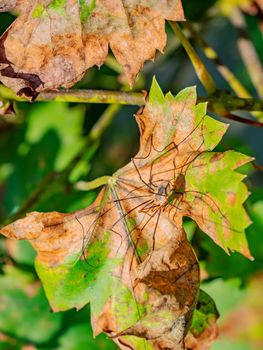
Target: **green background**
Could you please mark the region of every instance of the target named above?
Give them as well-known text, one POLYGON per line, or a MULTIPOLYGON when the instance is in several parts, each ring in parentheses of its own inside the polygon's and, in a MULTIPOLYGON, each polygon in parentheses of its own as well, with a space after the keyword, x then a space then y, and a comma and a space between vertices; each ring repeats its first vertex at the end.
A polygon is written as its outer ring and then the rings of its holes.
MULTIPOLYGON (((62 171, 83 146, 88 132, 105 109, 105 105, 87 105, 49 102, 51 103, 16 103, 17 116, 0 117, 0 219, 2 223, 19 209, 47 174, 62 171)), ((249 177, 245 180, 252 194, 245 206, 253 222, 247 231, 248 240, 255 262, 250 262, 237 253, 229 257, 191 223, 186 223, 190 239, 201 263, 202 273, 205 279, 202 288, 213 297, 220 313, 219 325, 221 333, 220 338, 212 346, 211 350, 255 350, 263 348, 263 303, 260 293, 263 276, 263 203, 262 174, 248 167, 249 177)), ((34 251, 27 242, 10 241, 0 237, 0 350, 15 349, 31 350, 36 349, 76 350, 89 349, 112 349, 116 346, 103 335, 93 339, 89 318, 89 306, 77 312, 73 310, 61 313, 52 313, 36 275, 34 268, 34 251)), ((30 209, 41 211, 56 211, 68 212, 86 207, 94 200, 97 191, 81 192, 74 189, 74 183, 81 179, 90 180, 103 175, 109 175, 128 162, 137 151, 139 138, 137 126, 133 117, 136 107, 126 107, 121 109, 117 117, 105 133, 99 144, 87 150, 84 157, 70 174, 69 181, 55 180, 48 184, 40 200, 30 209)), ((201 1, 189 0, 183 2, 187 17, 200 24, 204 38, 216 49, 224 63, 234 72, 254 97, 257 95, 245 66, 238 52, 237 45, 237 33, 227 15, 219 15, 219 3, 212 0, 201 1)), ((175 45, 173 35, 168 27, 168 47, 164 56, 158 54, 155 63, 147 62, 135 86, 135 90, 148 89, 154 73, 163 91, 171 90, 174 94, 186 86, 197 85, 199 95, 204 96, 205 91, 197 79, 194 71, 183 49, 175 45)), ((230 128, 219 150, 234 149, 255 157, 257 163, 263 163, 262 146, 262 130, 232 122, 230 128)), ((93 67, 75 87, 94 89, 119 89, 118 73, 105 64, 100 70, 93 67)), ((259 18, 246 14, 247 33, 261 56, 263 48, 259 32, 259 18)), ((213 74, 219 88, 230 89, 227 83, 218 73, 213 65, 200 54, 213 74)), ((14 20, 14 16, 10 14, 0 14, 0 34, 14 20)))

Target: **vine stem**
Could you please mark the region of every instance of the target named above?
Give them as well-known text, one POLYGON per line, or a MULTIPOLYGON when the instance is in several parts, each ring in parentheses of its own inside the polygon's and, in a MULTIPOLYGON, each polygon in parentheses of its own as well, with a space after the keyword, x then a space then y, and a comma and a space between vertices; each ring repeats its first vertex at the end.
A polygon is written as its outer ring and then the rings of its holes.
POLYGON ((218 70, 233 90, 239 97, 248 98, 252 97, 248 91, 230 69, 222 63, 218 56, 217 52, 210 46, 208 44, 199 33, 194 26, 190 21, 186 21, 183 25, 190 33, 192 37, 196 42, 202 49, 207 58, 213 62, 216 66, 218 70))
MULTIPOLYGON (((229 85, 238 97, 247 98, 253 98, 249 92, 246 88, 228 67, 224 65, 218 56, 217 52, 210 46, 208 44, 199 33, 194 26, 189 20, 184 23, 184 27, 189 31, 193 38, 196 42, 202 49, 207 58, 211 60, 215 65, 220 73, 228 83, 229 85)), ((258 119, 262 119, 263 113, 258 111, 251 114, 258 119)), ((259 79, 262 74, 262 70, 260 66, 255 64, 257 68, 259 79)), ((262 98, 260 94, 258 95, 262 98)))
MULTIPOLYGON (((254 126, 263 127, 263 122, 243 118, 230 113, 234 110, 242 109, 246 110, 248 109, 238 107, 238 103, 243 99, 237 97, 233 97, 225 92, 219 92, 217 88, 216 83, 199 56, 191 44, 178 24, 174 22, 169 22, 172 29, 181 43, 185 50, 188 56, 191 61, 197 75, 209 95, 206 99, 209 103, 210 109, 220 116, 232 120, 245 123, 254 126), (234 100, 237 105, 233 106, 232 103, 234 100)), ((256 108, 249 111, 258 111, 262 112, 263 108, 261 104, 256 108)), ((206 56, 207 54, 207 48, 209 48, 203 40, 201 43, 206 50, 206 56)), ((212 52, 215 61, 217 59, 216 52, 210 50, 210 55, 212 52)), ((228 75, 227 77, 232 79, 232 84, 233 82, 233 76, 228 75)), ((237 79, 234 81, 235 85, 235 89, 237 86, 237 79)), ((193 35, 193 28, 190 27, 192 33, 193 35)), ((237 88, 241 88, 239 84, 237 88)), ((251 102, 251 98, 247 99, 251 102)))
MULTIPOLYGON (((69 90, 67 91, 53 91, 40 93, 36 100, 45 102, 52 101, 68 102, 112 104, 141 106, 146 103, 147 91, 139 92, 126 92, 120 91, 98 90, 69 90)), ((263 100, 255 98, 242 98, 230 95, 228 91, 222 90, 218 90, 212 95, 198 98, 198 102, 208 102, 208 106, 213 110, 215 105, 223 105, 229 111, 243 110, 248 111, 263 111, 263 100)), ((26 99, 16 95, 12 90, 0 84, 0 99, 2 98, 6 100, 21 101, 27 101, 26 99)))
MULTIPOLYGON (((49 91, 40 93, 36 99, 36 101, 41 101, 46 102, 50 101, 63 102, 86 103, 118 104, 123 105, 144 105, 146 93, 140 92, 111 91, 107 90, 73 90, 69 90, 49 91)), ((17 95, 10 89, 3 85, 0 85, 0 98, 7 100, 11 100, 20 102, 27 101, 26 99, 22 97, 17 95)))
POLYGON ((205 88, 208 94, 213 94, 216 92, 217 88, 216 84, 214 80, 210 74, 202 61, 195 50, 192 46, 187 38, 184 34, 179 25, 175 22, 169 22, 172 29, 186 51, 193 65, 197 75, 199 79, 205 88))

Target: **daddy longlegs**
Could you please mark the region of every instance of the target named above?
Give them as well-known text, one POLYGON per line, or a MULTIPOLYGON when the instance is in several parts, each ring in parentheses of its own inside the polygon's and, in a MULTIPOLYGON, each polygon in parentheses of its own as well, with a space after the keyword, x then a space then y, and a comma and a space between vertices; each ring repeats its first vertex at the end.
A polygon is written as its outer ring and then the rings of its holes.
MULTIPOLYGON (((155 250, 155 237, 158 227, 159 220, 162 212, 168 211, 168 217, 172 216, 171 220, 175 222, 175 217, 182 212, 181 204, 188 193, 201 200, 202 210, 206 206, 213 210, 215 210, 220 214, 221 220, 218 222, 205 218, 202 213, 200 217, 204 223, 205 222, 222 226, 235 232, 239 232, 230 226, 228 219, 214 199, 207 193, 195 190, 187 190, 186 185, 186 173, 196 159, 203 154, 209 152, 202 149, 205 142, 202 123, 203 117, 196 127, 181 141, 176 146, 175 142, 172 142, 162 150, 158 150, 154 145, 152 136, 150 140, 151 145, 146 156, 140 158, 136 157, 132 159, 133 165, 140 180, 144 186, 152 196, 151 200, 139 206, 139 211, 143 213, 148 214, 149 218, 141 228, 139 223, 135 229, 139 229, 141 232, 134 244, 136 248, 145 228, 151 220, 156 220, 154 231, 152 233, 152 250, 155 250), (201 139, 198 147, 184 159, 184 163, 178 166, 175 162, 176 157, 180 152, 180 147, 188 138, 192 136, 196 129, 201 125, 201 139), (144 160, 150 156, 152 149, 159 154, 149 167, 147 178, 142 175, 140 170, 137 165, 137 161, 144 160), (171 152, 176 153, 172 162, 173 167, 167 170, 161 171, 156 166, 157 170, 155 173, 155 165, 159 162, 162 157, 168 157, 171 152), (167 174, 169 174, 173 171, 173 176, 168 176, 169 180, 167 180, 167 174), (165 178, 161 178, 162 173, 165 178)), ((128 185, 127 179, 120 177, 118 181, 128 185)), ((185 214, 184 216, 192 216, 185 214)))
MULTIPOLYGON (((119 198, 117 192, 115 192, 111 207, 104 212, 100 213, 85 233, 83 227, 83 235, 86 239, 83 239, 83 251, 92 238, 96 231, 97 222, 118 204, 121 208, 122 203, 123 203, 137 199, 142 199, 142 202, 137 205, 119 218, 116 222, 112 224, 109 230, 120 237, 120 247, 123 242, 123 235, 117 232, 114 228, 121 220, 125 221, 127 217, 135 211, 139 211, 146 214, 146 213, 155 208, 155 211, 142 228, 139 228, 140 222, 132 231, 138 228, 142 231, 144 230, 150 220, 158 213, 158 217, 153 234, 153 250, 155 247, 155 235, 158 225, 159 218, 161 214, 160 207, 156 202, 152 195, 161 197, 165 200, 168 199, 167 203, 171 202, 174 197, 180 197, 184 191, 183 180, 183 174, 175 180, 175 175, 169 182, 169 187, 172 188, 172 193, 168 195, 168 183, 165 189, 154 180, 154 165, 157 164, 162 157, 169 156, 173 152, 178 153, 180 147, 201 127, 202 142, 195 154, 194 158, 198 157, 201 153, 199 150, 202 146, 204 142, 203 135, 203 121, 206 116, 204 115, 188 134, 176 145, 174 141, 170 143, 161 150, 157 149, 154 144, 153 136, 150 137, 150 146, 147 154, 142 157, 134 157, 131 161, 141 181, 141 185, 136 187, 128 192, 123 198, 119 198), (140 160, 146 160, 150 155, 152 151, 156 152, 157 156, 149 167, 150 171, 149 178, 148 180, 143 178, 137 165, 136 162, 140 160), (148 192, 143 195, 133 195, 134 192, 141 190, 148 192), (85 243, 87 237, 89 237, 87 243, 85 243)), ((137 256, 138 262, 140 262, 139 254, 136 253, 137 241, 133 243, 132 232, 127 232, 126 239, 128 239, 137 256)), ((117 185, 127 184, 127 180, 119 176, 117 180, 117 185)), ((188 163, 184 164, 184 166, 193 161, 188 159, 188 163)), ((184 108, 183 106, 182 113, 184 108)))
MULTIPOLYGON (((149 222, 155 220, 155 225, 152 234, 152 245, 151 249, 155 250, 155 238, 161 213, 166 211, 171 220, 182 210, 180 206, 183 201, 186 194, 191 193, 199 197, 209 206, 215 206, 220 213, 220 209, 215 201, 208 194, 197 191, 196 192, 187 190, 185 180, 185 176, 188 169, 195 160, 203 153, 208 152, 202 149, 205 142, 203 126, 204 116, 189 133, 178 144, 172 142, 162 149, 158 149, 154 144, 153 136, 150 137, 150 146, 146 155, 139 157, 134 157, 131 162, 141 183, 135 186, 130 184, 128 179, 121 176, 117 177, 116 188, 115 194, 111 193, 112 198, 108 203, 107 208, 93 208, 93 212, 84 211, 73 216, 82 227, 83 235, 82 254, 83 258, 88 250, 88 246, 96 236, 96 232, 99 221, 112 210, 118 206, 122 207, 123 204, 135 200, 141 201, 126 212, 123 210, 124 214, 120 215, 119 219, 112 223, 107 229, 119 237, 120 243, 120 247, 127 239, 129 242, 129 248, 133 249, 134 253, 139 264, 141 261, 140 255, 137 250, 138 245, 143 233, 149 222), (200 133, 196 136, 201 137, 200 143, 184 160, 184 164, 176 165, 176 157, 180 152, 185 142, 188 142, 189 138, 194 136, 195 131, 200 133), (135 227, 126 230, 125 236, 116 229, 118 223, 126 220, 131 214, 139 212, 144 214, 140 222, 137 222, 135 227), (151 152, 155 152, 156 156, 154 160, 148 167, 149 169, 147 178, 143 177, 140 169, 137 165, 140 160, 146 160, 150 156, 151 152), (98 213, 95 218, 87 229, 85 229, 79 219, 84 215, 94 214, 94 211, 98 213), (171 168, 163 171, 158 168, 158 164, 163 158, 172 157, 171 168), (118 186, 126 187, 126 195, 118 196, 118 186), (137 229, 141 232, 135 239, 132 236, 137 229), (137 193, 142 190, 142 194, 137 193)), ((223 213, 221 213, 222 218, 227 221, 223 213)))

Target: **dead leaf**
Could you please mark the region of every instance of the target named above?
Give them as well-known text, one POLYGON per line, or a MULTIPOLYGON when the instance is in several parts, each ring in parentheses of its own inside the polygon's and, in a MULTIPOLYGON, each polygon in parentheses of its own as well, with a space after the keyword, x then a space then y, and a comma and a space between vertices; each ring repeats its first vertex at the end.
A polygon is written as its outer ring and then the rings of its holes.
POLYGON ((187 241, 183 226, 183 216, 189 216, 219 245, 227 251, 236 250, 250 257, 244 230, 250 223, 242 205, 248 194, 247 189, 242 182, 244 176, 235 171, 237 167, 250 161, 250 157, 231 151, 221 153, 212 151, 219 142, 226 130, 226 125, 206 116, 206 103, 196 104, 196 88, 187 88, 174 97, 169 93, 165 97, 154 80, 145 109, 136 116, 141 135, 139 152, 129 163, 110 178, 94 203, 86 209, 71 214, 34 212, 2 229, 1 233, 12 238, 29 240, 37 251, 36 269, 44 285, 47 296, 54 310, 64 310, 74 307, 78 309, 90 302, 94 335, 104 332, 112 336, 120 348, 143 349, 171 349, 178 350, 184 348, 184 337, 189 327, 199 288, 199 272, 195 255, 187 241))
MULTIPOLYGON (((162 52, 166 44, 165 19, 174 20, 184 20, 184 17, 181 0, 149 0, 143 2, 139 0, 124 1, 118 0, 95 0, 81 2, 74 0, 53 1, 39 0, 25 0, 21 8, 22 12, 18 18, 7 30, 0 39, 0 71, 1 81, 19 94, 34 99, 39 91, 50 89, 55 89, 61 86, 70 87, 82 78, 87 69, 95 65, 101 66, 105 60, 110 47, 118 62, 122 65, 130 83, 132 85, 145 60, 153 59, 157 50, 162 52)), ((12 6, 18 6, 17 2, 13 1, 12 6)))
POLYGON ((152 341, 155 349, 184 349, 184 338, 190 326, 193 312, 197 299, 199 284, 199 269, 196 257, 190 245, 187 241, 180 241, 173 239, 167 243, 164 247, 151 253, 138 267, 135 279, 135 284, 143 284, 147 286, 149 297, 149 304, 151 308, 151 313, 131 327, 117 335, 135 335, 152 341))

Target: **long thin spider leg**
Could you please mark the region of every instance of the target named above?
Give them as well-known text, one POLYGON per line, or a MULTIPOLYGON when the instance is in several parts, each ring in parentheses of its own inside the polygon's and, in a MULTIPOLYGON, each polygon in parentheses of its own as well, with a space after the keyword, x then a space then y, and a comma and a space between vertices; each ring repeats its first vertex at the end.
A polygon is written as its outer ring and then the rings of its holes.
MULTIPOLYGON (((194 193, 198 195, 203 196, 213 203, 213 204, 216 208, 216 209, 220 214, 222 218, 223 219, 227 222, 229 226, 225 226, 222 222, 216 222, 211 220, 212 223, 219 224, 223 227, 227 228, 233 231, 234 232, 240 233, 240 231, 236 230, 230 226, 229 221, 225 214, 222 211, 219 206, 213 198, 208 195, 210 194, 200 192, 198 191, 191 190, 191 191, 186 190, 185 193, 194 193)), ((200 199, 208 206, 213 210, 213 209, 209 203, 202 197, 200 199)), ((209 220, 207 219, 206 221, 209 221, 210 219, 209 220)))
MULTIPOLYGON (((173 168, 167 169, 163 171, 159 171, 158 173, 153 174, 153 176, 154 176, 167 173, 172 172, 176 170, 181 169, 188 165, 192 165, 190 164, 193 163, 194 160, 198 158, 201 154, 207 153, 210 151, 203 151, 198 153, 197 153, 191 160, 186 162, 179 166, 174 166, 173 168)), ((156 180, 160 182, 162 180, 156 180)))
MULTIPOLYGON (((119 246, 118 251, 123 243, 123 238, 121 234, 115 230, 113 230, 114 226, 115 226, 120 222, 125 219, 128 215, 140 207, 149 202, 149 200, 148 200, 144 202, 139 204, 139 205, 133 208, 123 215, 111 226, 109 230, 113 232, 119 236, 121 240, 120 247, 119 246)), ((116 199, 115 202, 116 203, 122 201, 116 199)), ((102 214, 105 215, 108 211, 109 210, 102 214)), ((95 227, 94 228, 95 230, 95 227)), ((87 244, 86 245, 87 247, 87 244)), ((85 247, 84 248, 85 250, 85 247)))
MULTIPOLYGON (((86 232, 86 234, 83 225, 80 221, 78 217, 79 216, 74 216, 74 217, 81 226, 83 231, 83 236, 82 247, 83 245, 82 252, 83 255, 87 246, 92 239, 96 230, 96 225, 97 225, 99 220, 111 210, 113 208, 110 208, 103 213, 98 215, 95 219, 91 224, 86 232), (85 241, 88 231, 90 234, 87 242, 85 242, 85 241)), ((91 266, 87 261, 85 255, 84 255, 85 261, 91 266)), ((114 232, 117 234, 122 238, 122 237, 118 232, 114 232)))
MULTIPOLYGON (((91 223, 90 228, 91 228, 94 223, 98 220, 102 218, 107 214, 115 207, 116 201, 116 200, 111 201, 113 202, 107 202, 110 204, 112 203, 112 206, 106 210, 102 213, 101 213, 99 217, 95 219, 93 223, 91 223)), ((126 196, 126 197, 119 199, 119 201, 125 201, 133 199, 149 197, 152 195, 146 195, 138 196, 128 197, 128 195, 138 189, 136 187, 136 189, 129 192, 126 196)), ((74 218, 80 218, 87 215, 87 213, 85 213, 81 212, 77 214, 79 215, 75 215, 74 218)), ((91 214, 96 212, 96 210, 94 207, 91 213, 90 211, 90 215, 91 214)), ((99 206, 96 208, 98 209, 101 207, 99 206)))
MULTIPOLYGON (((175 149, 177 150, 177 146, 176 145, 173 141, 169 144, 163 149, 162 154, 153 160, 150 167, 150 178, 151 184, 155 186, 156 187, 153 180, 155 174, 153 174, 153 169, 155 164, 158 164, 159 160, 163 157, 170 152, 175 149), (167 148, 169 149, 165 151, 167 152, 164 152, 165 148, 167 148), (174 146, 170 149, 169 148, 170 146, 174 146)), ((159 175, 159 172, 156 174, 159 175)), ((156 148, 155 150, 157 151, 156 148)))
POLYGON ((84 244, 85 240, 85 230, 83 225, 76 216, 77 223, 78 222, 82 228, 83 235, 82 246, 82 254, 83 258, 87 264, 88 265, 93 268, 95 267, 91 265, 87 260, 85 254, 85 248, 84 244))
MULTIPOLYGON (((140 203, 137 207, 130 210, 129 213, 127 213, 123 215, 121 215, 121 221, 123 221, 123 222, 127 236, 129 240, 129 244, 131 244, 135 249, 135 253, 137 253, 136 247, 134 247, 134 243, 132 238, 131 233, 128 227, 126 220, 126 216, 133 211, 139 207, 145 204, 146 205, 148 204, 149 200, 148 200, 144 202, 146 203, 140 203)), ((117 192, 113 188, 111 189, 113 197, 116 199, 116 202, 120 212, 123 212, 123 209, 120 202, 119 203, 118 198, 119 200, 117 192)), ((139 255, 137 258, 140 260, 140 259, 139 255)), ((133 231, 132 229, 131 231, 133 231)))
POLYGON ((145 185, 147 187, 152 191, 154 191, 154 190, 142 177, 136 164, 133 158, 132 161, 133 163, 137 173, 140 179, 145 185))
MULTIPOLYGON (((178 150, 179 150, 179 146, 183 144, 189 137, 193 135, 193 134, 197 129, 200 125, 201 124, 203 123, 205 116, 203 116, 199 122, 197 124, 186 137, 177 144, 176 145, 174 141, 173 141, 167 146, 165 147, 167 147, 172 144, 174 145, 174 148, 170 149, 172 150, 167 151, 167 153, 171 151, 175 148, 178 150)), ((162 155, 155 159, 157 160, 161 157, 165 155, 162 155)), ((204 137, 202 143, 203 144, 204 142, 204 137)), ((197 148, 200 149, 200 146, 197 148)), ((184 109, 183 107, 182 111, 184 109)), ((156 151, 158 151, 157 149, 156 151)))
POLYGON ((193 135, 193 134, 197 129, 200 125, 201 124, 204 122, 204 118, 207 116, 205 114, 197 124, 186 137, 177 144, 178 149, 180 145, 181 146, 189 137, 193 135))
MULTIPOLYGON (((103 218, 103 216, 107 215, 115 206, 116 204, 116 200, 112 200, 112 206, 106 210, 102 213, 99 214, 91 224, 88 229, 83 239, 83 250, 85 250, 85 246, 87 246, 91 240, 96 230, 96 226, 99 220, 103 218), (85 244, 84 242, 88 232, 90 232, 88 241, 85 244)), ((118 200, 118 202, 121 202, 134 199, 140 198, 151 197, 151 195, 134 196, 130 196, 132 192, 133 192, 139 188, 135 188, 135 189, 129 192, 125 197, 118 200)), ((148 200, 139 205, 139 207, 144 205, 144 203, 148 203, 150 201, 148 200)), ((84 229, 82 224, 80 222, 77 215, 75 217, 82 226, 83 230, 84 229)), ((93 210, 89 213, 93 213, 97 211, 93 207, 93 210)), ((117 231, 113 231, 117 234, 122 238, 122 237, 117 231)), ((120 220, 124 219, 126 217, 121 217, 120 220)), ((79 215, 80 218, 83 215, 79 215)), ((135 210, 135 208, 132 209, 135 210)))
POLYGON ((134 157, 134 159, 139 160, 147 159, 150 155, 152 150, 152 148, 158 153, 163 153, 164 151, 168 152, 174 149, 175 148, 177 148, 177 146, 174 141, 172 141, 167 145, 163 148, 162 149, 158 149, 154 146, 153 139, 153 135, 151 135, 150 140, 150 147, 149 151, 147 155, 143 157, 134 157), (173 147, 169 150, 165 150, 171 146, 172 145, 173 147))
POLYGON ((151 175, 154 164, 158 162, 160 158, 161 157, 165 155, 167 153, 177 148, 176 144, 173 141, 163 148, 164 149, 158 150, 154 145, 153 141, 153 137, 151 134, 151 146, 148 155, 144 157, 136 157, 132 158, 132 161, 136 169, 141 180, 146 184, 144 179, 143 181, 141 174, 140 176, 138 168, 135 162, 135 160, 146 159, 150 156, 151 150, 152 148, 157 152, 162 154, 159 157, 155 158, 151 164, 150 170, 149 183, 147 183, 147 185, 151 187, 154 186, 155 186, 152 181, 152 177, 151 175), (173 148, 169 149, 171 145, 172 147, 173 148))
POLYGON ((162 211, 160 206, 159 212, 158 214, 156 223, 155 228, 153 234, 153 242, 152 249, 154 252, 155 248, 155 238, 157 237, 155 237, 158 226, 159 221, 161 212, 162 211))
MULTIPOLYGON (((130 240, 133 238, 131 238, 133 231, 137 230, 141 223, 144 219, 145 218, 143 218, 140 223, 130 230, 129 235, 131 237, 125 237, 130 240)), ((136 209, 138 209, 139 206, 136 206, 138 207, 132 209, 129 213, 126 213, 123 217, 127 216, 129 214, 136 209)), ((146 203, 146 205, 141 209, 139 210, 142 211, 151 203, 146 203)), ((137 250, 136 243, 135 245, 133 241, 133 247, 136 251, 137 250)), ((118 252, 121 246, 122 245, 120 245, 117 251, 118 252)), ((140 257, 139 256, 139 261, 140 261, 140 257)), ((140 256, 138 254, 136 255, 140 256)), ((143 202, 142 204, 144 204, 143 202)), ((115 227, 115 224, 114 225, 115 227)))
MULTIPOLYGON (((118 177, 118 183, 122 183, 129 186, 134 188, 135 189, 131 191, 128 193, 132 192, 131 193, 137 190, 144 189, 145 189, 145 184, 141 185, 142 186, 136 187, 136 186, 132 184, 132 182, 120 177, 118 177)), ((155 194, 155 191, 153 190, 148 190, 150 191, 146 190, 150 193, 153 194, 155 194)))
MULTIPOLYGON (((153 180, 154 176, 153 171, 155 163, 159 161, 160 157, 162 157, 166 154, 175 149, 179 150, 178 149, 178 145, 180 145, 184 143, 196 130, 203 121, 205 116, 201 118, 201 119, 189 134, 182 140, 176 145, 174 141, 173 141, 168 145, 161 150, 159 150, 154 146, 153 137, 150 138, 151 145, 150 149, 147 156, 143 157, 136 157, 132 159, 133 164, 140 179, 151 191, 154 191, 153 187, 158 187, 153 180), (153 161, 150 167, 150 169, 149 182, 146 182, 141 175, 141 174, 135 161, 135 159, 145 159, 150 155, 151 151, 151 147, 158 153, 163 153, 166 149, 166 153, 163 154, 158 157, 154 160, 153 161)), ((201 148, 204 142, 204 137, 201 144, 198 148, 199 149, 201 148)), ((193 159, 189 162, 190 165, 193 160, 193 159)), ((185 106, 183 106, 182 110, 184 110, 185 106)), ((195 156, 199 156, 200 152, 195 156)), ((191 156, 187 158, 189 159, 191 156)), ((158 172, 159 176, 160 172, 158 172)), ((185 163, 184 166, 186 165, 185 163)))
POLYGON ((178 199, 178 202, 177 204, 175 200, 174 203, 169 203, 169 205, 170 205, 175 209, 175 213, 173 215, 172 221, 175 221, 175 217, 177 214, 178 210, 182 210, 180 208, 180 203, 182 202, 183 198, 182 199, 183 195, 181 193, 179 197, 180 198, 175 198, 177 199, 176 200, 178 199))
MULTIPOLYGON (((222 221, 216 221, 210 218, 205 218, 203 213, 201 217, 203 222, 211 223, 214 224, 219 225, 223 228, 229 229, 230 230, 236 233, 241 233, 241 231, 235 229, 229 225, 225 225, 222 221)), ((176 208, 176 213, 172 216, 174 217, 177 213, 178 210, 184 210, 179 207, 180 206, 176 206, 173 204, 168 204, 170 205, 175 208, 176 208)), ((188 214, 183 215, 191 218, 192 216, 190 213, 188 214)), ((204 201, 202 202, 206 204, 209 206, 211 205, 204 201)), ((225 220, 228 221, 227 217, 225 220)), ((193 219, 194 221, 194 216, 193 219)))
POLYGON ((161 153, 158 157, 153 160, 153 164, 156 163, 158 163, 159 159, 163 157, 175 149, 178 150, 178 148, 174 141, 171 142, 165 147, 161 150, 156 149, 153 145, 154 150, 158 153, 161 153), (169 147, 172 146, 171 148, 169 147))
MULTIPOLYGON (((150 201, 151 200, 148 200, 146 201, 142 203, 141 203, 135 207, 131 209, 123 215, 111 226, 110 230, 117 225, 120 221, 124 219, 130 214, 134 211, 139 208, 145 204, 147 205, 150 201)), ((117 199, 116 202, 118 201, 117 199)))
MULTIPOLYGON (((151 147, 153 143, 153 135, 150 135, 150 145, 149 150, 146 156, 140 157, 134 157, 134 159, 138 160, 142 160, 146 159, 150 156, 151 152, 151 147)), ((147 142, 148 141, 144 142, 147 143, 147 142)))
MULTIPOLYGON (((153 177, 157 175, 164 174, 169 172, 172 171, 175 173, 175 170, 184 169, 185 166, 190 166, 195 159, 199 157, 202 153, 209 152, 207 151, 199 151, 202 147, 204 143, 204 137, 202 137, 202 140, 200 144, 197 148, 198 149, 194 149, 192 153, 190 153, 190 154, 182 165, 178 166, 175 165, 175 159, 173 159, 174 168, 162 171, 158 171, 158 173, 152 174, 152 178, 153 177), (194 155, 193 157, 191 156, 194 155)), ((205 117, 203 117, 200 122, 199 122, 195 128, 195 129, 200 125, 204 118, 205 117)), ((185 141, 192 133, 192 132, 184 139, 185 141)), ((181 141, 179 144, 180 144, 183 142, 181 141)), ((160 181, 159 179, 158 181, 160 181)), ((203 130, 203 127, 202 128, 203 130)), ((203 136, 203 133, 202 134, 203 136)), ((188 170, 188 167, 187 168, 188 170)))
MULTIPOLYGON (((141 238, 142 234, 141 234, 145 228, 155 215, 158 211, 159 209, 160 211, 160 205, 159 208, 151 215, 150 216, 144 224, 142 228, 138 229, 140 230, 140 233, 137 238, 135 242, 135 246, 137 250, 137 248, 138 244, 141 238)), ((130 269, 131 267, 133 262, 134 256, 133 256, 130 264, 130 269)))

